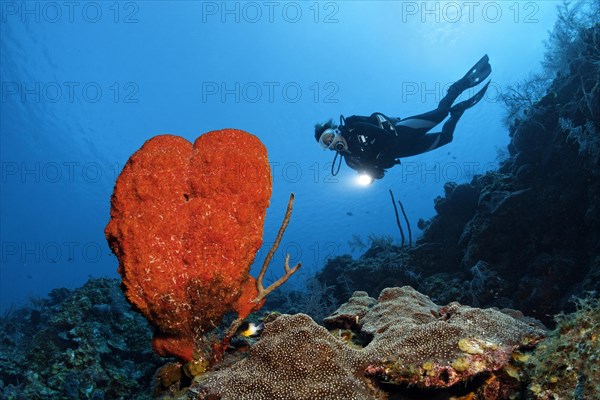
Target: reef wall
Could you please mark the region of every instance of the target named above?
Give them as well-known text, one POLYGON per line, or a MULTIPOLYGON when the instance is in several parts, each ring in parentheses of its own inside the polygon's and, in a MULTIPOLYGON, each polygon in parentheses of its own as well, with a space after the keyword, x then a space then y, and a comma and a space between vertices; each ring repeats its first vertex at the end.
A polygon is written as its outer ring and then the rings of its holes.
POLYGON ((383 286, 411 284, 438 302, 458 301, 479 306, 511 307, 551 324, 552 316, 562 310, 573 310, 569 302, 573 295, 583 296, 584 292, 600 289, 600 116, 600 24, 579 32, 569 51, 577 54, 568 61, 568 69, 557 73, 541 98, 526 109, 522 109, 510 125, 509 156, 497 170, 476 177, 468 184, 445 183, 445 196, 435 199, 436 216, 419 224, 424 230, 415 247, 404 255, 397 246, 374 246, 357 260, 342 256, 331 260, 316 277, 324 284, 335 288, 335 294, 341 302, 349 290, 364 290, 374 297, 383 286))

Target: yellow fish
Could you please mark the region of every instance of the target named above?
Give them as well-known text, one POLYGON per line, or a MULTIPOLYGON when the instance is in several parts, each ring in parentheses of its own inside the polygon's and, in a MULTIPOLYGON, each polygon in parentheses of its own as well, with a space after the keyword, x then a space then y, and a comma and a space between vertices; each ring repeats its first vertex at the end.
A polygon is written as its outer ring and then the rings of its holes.
POLYGON ((264 328, 264 324, 262 323, 258 324, 258 325, 254 323, 245 321, 242 324, 238 329, 237 331, 237 335, 247 337, 258 337, 264 328))

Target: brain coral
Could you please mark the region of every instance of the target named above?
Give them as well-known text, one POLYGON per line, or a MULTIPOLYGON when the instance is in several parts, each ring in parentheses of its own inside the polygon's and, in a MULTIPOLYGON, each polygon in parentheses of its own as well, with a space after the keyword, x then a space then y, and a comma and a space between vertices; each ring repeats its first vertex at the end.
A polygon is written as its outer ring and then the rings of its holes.
POLYGON ((383 398, 382 393, 372 387, 368 381, 355 376, 362 362, 360 352, 347 347, 344 343, 333 336, 324 328, 316 324, 309 316, 302 314, 283 315, 268 325, 259 342, 251 348, 248 358, 235 364, 230 368, 209 375, 190 391, 197 393, 197 399, 276 400, 313 400, 317 399, 362 400, 383 398))
POLYGON ((386 398, 385 387, 393 386, 440 390, 455 387, 463 388, 477 376, 485 376, 481 386, 474 389, 471 399, 497 399, 507 397, 512 384, 505 379, 513 370, 503 375, 505 380, 498 379, 493 372, 508 367, 516 351, 530 348, 545 335, 545 331, 519 321, 496 310, 471 308, 454 302, 442 308, 410 287, 384 289, 377 300, 370 298, 363 292, 356 292, 349 302, 324 321, 333 333, 326 332, 306 315, 282 316, 268 324, 259 342, 251 348, 248 357, 229 368, 207 374, 192 387, 191 392, 197 399, 377 399, 386 398), (336 332, 349 327, 372 339, 363 349, 356 349, 346 344, 336 332))

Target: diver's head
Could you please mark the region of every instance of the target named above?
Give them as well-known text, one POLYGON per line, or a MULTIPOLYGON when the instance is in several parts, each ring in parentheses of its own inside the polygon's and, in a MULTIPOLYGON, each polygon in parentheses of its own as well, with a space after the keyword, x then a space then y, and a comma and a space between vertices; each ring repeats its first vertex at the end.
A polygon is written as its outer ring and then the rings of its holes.
POLYGON ((330 119, 324 123, 319 123, 315 124, 315 138, 317 142, 319 142, 323 133, 327 130, 330 129, 337 129, 338 125, 335 124, 332 119, 330 119))
POLYGON ((321 135, 319 142, 320 146, 324 149, 329 149, 335 151, 347 151, 348 147, 347 143, 344 137, 340 133, 337 129, 326 129, 321 135))
POLYGON ((337 130, 329 128, 331 129, 327 129, 323 132, 321 134, 318 140, 320 146, 324 149, 328 149, 335 139, 336 131, 337 130))

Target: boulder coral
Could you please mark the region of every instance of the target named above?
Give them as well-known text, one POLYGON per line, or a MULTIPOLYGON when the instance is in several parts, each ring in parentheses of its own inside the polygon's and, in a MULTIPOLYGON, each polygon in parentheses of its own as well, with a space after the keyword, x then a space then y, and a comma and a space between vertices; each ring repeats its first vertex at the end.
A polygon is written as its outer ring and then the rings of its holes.
MULTIPOLYGON (((498 379, 518 368, 511 365, 515 354, 531 350, 547 334, 544 330, 516 319, 498 310, 474 308, 454 302, 439 307, 426 296, 409 287, 384 289, 380 294, 376 304, 358 322, 357 326, 363 334, 373 338, 365 349, 371 358, 366 374, 383 383, 413 386, 430 389, 444 389, 471 382, 477 377, 490 376, 498 372, 493 381, 494 389, 487 387, 485 391, 495 390, 497 397, 479 396, 483 398, 508 398, 507 394, 516 381, 498 379)), ((327 320, 329 327, 335 326, 336 317, 327 320)))
MULTIPOLYGON (((203 134, 193 144, 181 137, 170 135, 157 136, 149 140, 129 159, 117 180, 111 202, 111 219, 105 230, 108 242, 119 261, 119 272, 123 279, 123 288, 127 298, 139 312, 143 314, 155 328, 152 347, 161 356, 176 356, 186 361, 193 359, 194 340, 217 325, 226 312, 236 311, 240 320, 261 307, 264 301, 262 284, 249 275, 250 266, 262 242, 264 220, 271 194, 271 176, 266 149, 257 137, 240 130, 226 129, 203 134)), ((291 274, 286 262, 286 277, 291 274)))
POLYGON ((284 314, 268 324, 259 341, 250 349, 248 357, 234 364, 229 368, 208 373, 199 378, 199 382, 191 387, 187 398, 210 400, 214 399, 231 400, 312 400, 316 399, 365 400, 384 399, 382 392, 371 385, 369 381, 356 376, 362 362, 360 352, 348 347, 325 329, 314 322, 308 315, 302 314, 289 315, 284 314))
POLYGON ((267 324, 259 341, 250 350, 247 358, 232 365, 209 373, 197 379, 189 390, 188 398, 203 399, 283 399, 292 400, 325 399, 329 400, 407 398, 433 399, 450 397, 475 400, 486 400, 510 398, 521 390, 522 365, 517 362, 545 336, 545 330, 525 323, 497 310, 472 308, 455 302, 444 306, 436 305, 426 296, 407 286, 400 288, 389 288, 382 291, 378 299, 369 298, 366 292, 355 292, 351 299, 324 322, 329 332, 304 314, 284 315, 267 324), (357 346, 353 340, 359 336, 365 346, 357 346))

